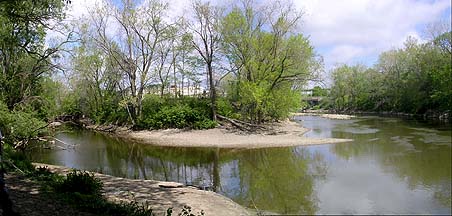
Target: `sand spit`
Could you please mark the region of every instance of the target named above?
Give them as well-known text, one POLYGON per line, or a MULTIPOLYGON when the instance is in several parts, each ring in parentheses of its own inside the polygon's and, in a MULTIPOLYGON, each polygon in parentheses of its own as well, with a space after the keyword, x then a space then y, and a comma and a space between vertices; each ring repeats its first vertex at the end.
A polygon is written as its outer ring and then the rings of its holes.
POLYGON ((338 114, 327 114, 321 113, 307 112, 305 113, 292 113, 293 116, 319 116, 323 118, 339 120, 347 120, 357 117, 352 115, 338 114))
POLYGON ((285 122, 274 124, 271 130, 257 133, 247 133, 240 131, 232 130, 228 130, 224 128, 217 128, 206 130, 183 130, 179 129, 132 131, 121 130, 116 132, 119 136, 131 139, 138 142, 160 146, 183 147, 236 148, 246 148, 250 149, 276 147, 285 147, 307 145, 329 144, 353 141, 350 139, 321 138, 307 138, 302 135, 310 130, 305 128, 295 122, 285 121, 285 122))

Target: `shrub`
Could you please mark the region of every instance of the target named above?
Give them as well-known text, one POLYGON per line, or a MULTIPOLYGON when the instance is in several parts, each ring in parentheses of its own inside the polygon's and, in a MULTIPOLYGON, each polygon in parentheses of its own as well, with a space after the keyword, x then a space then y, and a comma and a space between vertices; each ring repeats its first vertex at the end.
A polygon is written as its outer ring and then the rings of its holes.
POLYGON ((210 120, 211 113, 208 100, 204 99, 186 97, 182 98, 163 98, 153 95, 147 95, 143 101, 142 117, 138 121, 137 128, 155 129, 176 128, 184 128, 205 129, 215 127, 216 123, 210 120))
POLYGON ((235 113, 234 110, 233 106, 232 106, 230 101, 229 101, 225 98, 218 98, 217 103, 217 113, 224 116, 228 117, 233 118, 235 113))
POLYGON ((63 193, 78 193, 84 195, 95 195, 93 196, 101 195, 101 190, 103 185, 100 179, 94 177, 94 175, 84 171, 74 170, 67 174, 65 179, 56 185, 56 190, 63 193))
POLYGON ((25 173, 28 174, 34 171, 34 167, 31 162, 31 161, 27 159, 26 155, 23 152, 14 150, 7 142, 4 146, 3 159, 2 163, 3 162, 7 162, 8 163, 4 163, 5 167, 8 171, 14 171, 18 169, 19 169, 25 173))
POLYGON ((217 123, 216 122, 209 119, 203 119, 205 120, 198 121, 193 124, 193 128, 196 129, 208 129, 213 128, 217 126, 217 123))
POLYGON ((47 166, 43 166, 45 167, 36 167, 36 168, 32 174, 31 172, 31 177, 39 181, 46 182, 45 187, 53 187, 58 183, 64 180, 63 176, 53 173, 50 170, 47 166))

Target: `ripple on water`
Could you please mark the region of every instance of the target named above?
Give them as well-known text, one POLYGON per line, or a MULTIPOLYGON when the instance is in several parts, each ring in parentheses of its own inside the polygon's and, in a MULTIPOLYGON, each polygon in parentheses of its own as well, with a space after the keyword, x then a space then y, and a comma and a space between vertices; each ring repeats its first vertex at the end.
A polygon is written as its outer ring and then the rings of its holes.
POLYGON ((416 135, 421 137, 419 140, 425 143, 429 144, 440 145, 451 146, 451 137, 449 136, 440 135, 436 133, 426 132, 413 132, 410 134, 416 135))
POLYGON ((376 133, 381 130, 374 128, 370 127, 372 126, 366 125, 355 124, 351 124, 349 125, 344 125, 343 127, 339 127, 340 129, 340 131, 349 133, 358 134, 369 134, 376 133))
POLYGON ((402 136, 404 137, 398 136, 394 136, 390 138, 390 139, 397 144, 397 145, 402 147, 406 149, 404 150, 410 151, 414 151, 416 150, 413 144, 410 142, 413 137, 414 136, 402 136))

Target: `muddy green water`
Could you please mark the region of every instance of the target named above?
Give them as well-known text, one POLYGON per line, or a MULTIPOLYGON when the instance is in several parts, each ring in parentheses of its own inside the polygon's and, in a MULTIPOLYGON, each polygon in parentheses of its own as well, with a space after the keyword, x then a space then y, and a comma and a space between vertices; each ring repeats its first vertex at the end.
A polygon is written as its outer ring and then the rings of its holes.
POLYGON ((56 138, 77 146, 73 149, 63 149, 59 148, 34 150, 32 156, 34 161, 95 171, 121 177, 164 180, 209 187, 214 190, 249 208, 263 210, 268 213, 319 214, 451 214, 451 128, 447 125, 432 125, 412 120, 372 117, 361 117, 351 120, 332 120, 311 116, 295 117, 303 126, 313 129, 304 136, 314 137, 353 138, 353 142, 341 144, 260 149, 256 150, 236 149, 210 149, 155 147, 131 142, 84 130, 60 131, 56 138))

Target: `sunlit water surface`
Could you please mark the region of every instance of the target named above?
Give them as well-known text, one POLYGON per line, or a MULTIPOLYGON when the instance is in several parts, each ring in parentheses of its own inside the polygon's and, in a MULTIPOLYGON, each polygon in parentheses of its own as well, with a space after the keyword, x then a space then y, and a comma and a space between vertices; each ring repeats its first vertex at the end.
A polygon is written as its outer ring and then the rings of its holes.
POLYGON ((246 207, 275 213, 324 214, 334 213, 338 214, 424 214, 451 214, 451 129, 446 125, 432 125, 412 120, 372 117, 361 117, 350 120, 332 120, 311 116, 295 117, 303 126, 312 129, 304 136, 314 137, 351 138, 354 142, 338 144, 252 150, 242 149, 211 149, 155 147, 136 143, 84 130, 59 131, 57 138, 67 143, 76 145, 75 149, 35 149, 31 156, 34 161, 100 172, 121 177, 175 181, 192 185, 207 186, 246 207))

